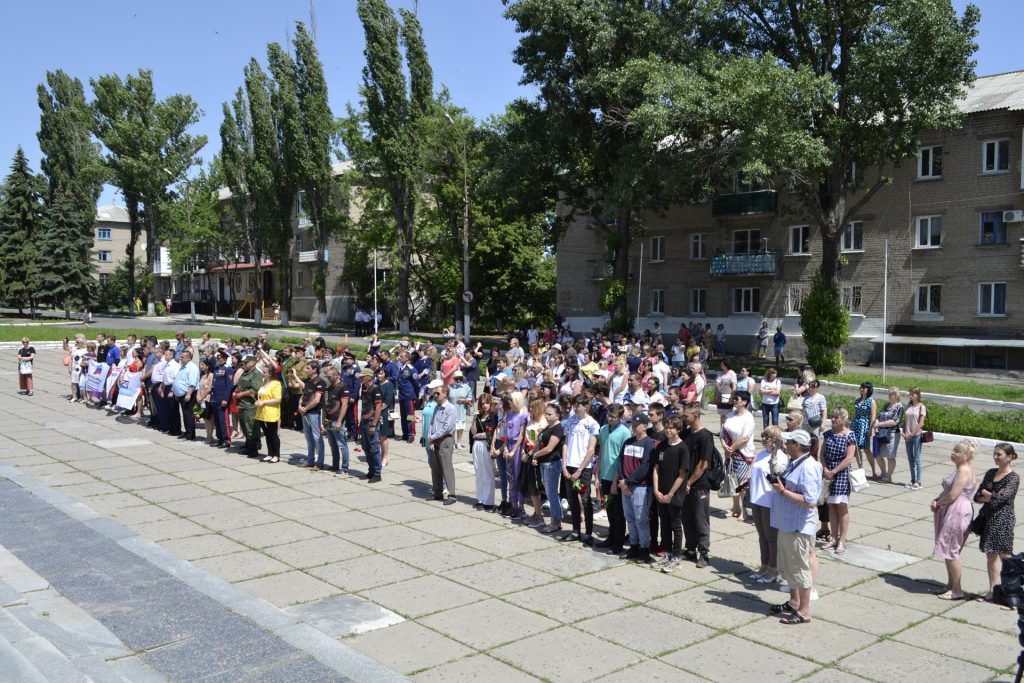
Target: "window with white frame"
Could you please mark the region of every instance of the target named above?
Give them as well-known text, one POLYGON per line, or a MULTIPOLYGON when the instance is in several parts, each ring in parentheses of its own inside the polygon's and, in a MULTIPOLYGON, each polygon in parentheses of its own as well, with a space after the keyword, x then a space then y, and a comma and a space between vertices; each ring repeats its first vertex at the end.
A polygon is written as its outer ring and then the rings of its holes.
POLYGON ((695 315, 702 315, 706 314, 706 289, 690 289, 690 314, 695 315))
POLYGON ((753 287, 733 288, 733 313, 739 314, 758 313, 760 308, 759 295, 759 288, 753 287))
POLYGON ((112 239, 112 228, 97 228, 97 240, 108 241, 112 239))
POLYGON ((295 283, 296 289, 302 289, 304 285, 303 282, 303 273, 301 270, 297 270, 296 273, 295 283))
POLYGON ((994 244, 1006 244, 1006 225, 1003 221, 1003 211, 993 211, 981 213, 979 243, 983 245, 994 244))
POLYGON ((916 222, 915 241, 915 248, 936 248, 941 246, 941 232, 942 220, 941 216, 922 216, 917 218, 916 222))
POLYGON ((855 161, 851 161, 849 167, 847 181, 847 186, 853 188, 860 187, 863 183, 863 171, 859 164, 855 161))
POLYGON ((663 262, 665 259, 665 237, 663 236, 651 237, 651 251, 650 262, 655 263, 663 262))
POLYGON ((790 227, 790 236, 789 253, 793 255, 799 255, 810 254, 810 225, 797 225, 790 227))
POLYGON ((787 301, 787 315, 798 315, 801 313, 804 299, 808 292, 808 286, 805 284, 791 284, 789 287, 787 301))
POLYGON ((112 252, 107 250, 100 250, 97 254, 97 258, 99 262, 104 263, 109 263, 113 261, 112 252))
POLYGON ((918 178, 923 179, 938 178, 942 177, 942 164, 943 148, 940 146, 921 147, 918 156, 918 178))
POLYGON ((978 314, 984 316, 1002 316, 1006 315, 1006 283, 981 283, 978 287, 978 296, 979 300, 978 309, 978 314))
POLYGON ((650 292, 650 313, 654 315, 660 315, 665 313, 665 289, 652 289, 650 292))
POLYGON ((761 233, 760 229, 733 230, 733 254, 739 255, 757 253, 761 246, 761 233))
POLYGON ((933 284, 922 284, 917 286, 917 296, 915 304, 915 313, 921 315, 935 315, 941 313, 941 285, 933 284))
POLYGON ((862 285, 843 285, 840 290, 841 302, 842 307, 851 314, 862 314, 862 285))
POLYGON ((864 250, 863 245, 863 221, 850 222, 843 234, 841 242, 841 251, 846 252, 860 252, 864 250))
POLYGON ((1001 140, 990 140, 982 143, 982 173, 999 173, 1009 171, 1009 140, 1003 139, 1001 140))
POLYGON ((690 236, 690 260, 706 260, 707 256, 706 245, 707 235, 702 233, 695 233, 690 236))

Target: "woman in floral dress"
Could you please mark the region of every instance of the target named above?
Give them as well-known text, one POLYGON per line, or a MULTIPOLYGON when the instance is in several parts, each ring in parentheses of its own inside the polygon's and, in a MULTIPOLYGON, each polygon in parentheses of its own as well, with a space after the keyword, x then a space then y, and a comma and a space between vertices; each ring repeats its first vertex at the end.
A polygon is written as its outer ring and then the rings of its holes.
POLYGON ((1012 555, 1015 523, 1014 501, 1019 485, 1019 476, 1013 469, 1013 462, 1018 456, 1010 443, 998 443, 994 449, 993 457, 996 467, 987 471, 974 497, 975 502, 983 504, 971 526, 980 536, 979 549, 986 554, 989 585, 989 592, 979 600, 989 602, 993 601, 993 589, 1000 581, 1001 560, 1012 555))
POLYGON ((871 478, 876 480, 880 477, 876 469, 876 461, 871 446, 871 427, 877 415, 877 405, 873 397, 873 385, 869 382, 865 382, 860 385, 859 396, 854 403, 854 414, 850 424, 850 428, 856 439, 857 447, 856 459, 859 467, 863 466, 862 454, 867 459, 872 471, 871 478))

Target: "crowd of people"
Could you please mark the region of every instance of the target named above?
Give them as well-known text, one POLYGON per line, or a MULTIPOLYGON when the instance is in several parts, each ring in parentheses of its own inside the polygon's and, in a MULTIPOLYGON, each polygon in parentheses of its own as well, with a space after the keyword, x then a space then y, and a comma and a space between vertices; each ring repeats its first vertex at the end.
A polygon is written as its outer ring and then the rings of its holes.
MULTIPOLYGON (((711 497, 730 500, 734 520, 753 519, 759 543, 760 565, 746 580, 790 591, 788 600, 772 608, 786 625, 809 622, 820 553, 845 554, 850 526, 849 500, 864 485, 866 460, 875 484, 892 484, 897 446, 902 436, 908 456, 911 491, 922 488, 920 452, 926 413, 919 388, 913 387, 906 407, 897 388, 888 389, 888 402, 878 407, 870 383, 862 386, 851 417, 843 407, 829 407, 812 370, 803 368, 787 401, 774 367, 758 381, 743 367, 736 374, 728 358, 703 355, 685 326, 668 350, 659 335, 607 339, 596 333, 574 339, 570 330, 527 331, 509 340, 508 349, 469 347, 453 333, 440 345, 403 341, 387 346, 373 334, 365 360, 318 337, 272 350, 265 333, 253 339, 212 341, 207 334, 194 342, 180 331, 173 342, 131 335, 123 342, 99 334, 94 342, 81 335, 65 344, 72 402, 113 403, 115 394, 94 395, 84 390, 91 361, 141 374, 141 392, 120 410, 158 431, 196 441, 196 423, 205 424, 207 444, 273 463, 281 461, 279 429, 302 430, 307 446, 305 468, 351 477, 348 441, 357 439, 366 462, 366 482, 381 482, 393 438, 423 446, 434 499, 448 506, 458 502, 453 454, 462 449, 475 468, 475 509, 500 515, 566 543, 579 543, 669 573, 689 560, 702 569, 711 562, 711 497), (603 539, 595 533, 595 517, 608 520, 603 539), (703 421, 717 412, 720 426, 712 432, 703 421), (713 362, 719 368, 712 384, 704 369, 713 362), (756 411, 762 414, 762 429, 756 437, 756 411)), ((940 598, 961 599, 959 556, 971 530, 981 535, 992 584, 984 599, 992 600, 1000 559, 1012 551, 1015 450, 1007 443, 995 448, 995 465, 978 487, 970 463, 977 445, 965 440, 955 446, 951 459, 958 466, 932 504, 936 527, 935 555, 946 561, 950 579, 940 598), (983 509, 973 518, 972 497, 983 509)), ((26 338, 18 368, 30 367, 35 353, 26 338)))

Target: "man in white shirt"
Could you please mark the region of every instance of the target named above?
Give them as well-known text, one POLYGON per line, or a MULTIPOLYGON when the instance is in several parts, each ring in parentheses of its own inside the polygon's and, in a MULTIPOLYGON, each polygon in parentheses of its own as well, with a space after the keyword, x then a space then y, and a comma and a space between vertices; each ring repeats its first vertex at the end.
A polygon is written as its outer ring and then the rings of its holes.
POLYGON ((654 361, 652 367, 652 371, 659 381, 659 387, 668 387, 670 371, 670 366, 664 362, 664 359, 661 353, 655 352, 652 357, 654 361))
POLYGON ((168 425, 167 434, 175 436, 182 435, 181 418, 179 405, 174 399, 172 388, 174 380, 180 368, 180 363, 175 358, 175 352, 169 349, 165 353, 166 364, 164 368, 163 377, 162 395, 165 401, 164 406, 167 410, 168 416, 168 425))
POLYGON ((573 531, 561 540, 579 540, 586 545, 593 546, 593 509, 590 491, 593 461, 600 427, 595 419, 589 415, 589 400, 581 395, 574 400, 573 414, 564 421, 565 446, 563 452, 563 470, 564 494, 569 502, 573 531), (582 508, 585 533, 581 535, 581 510, 582 508))

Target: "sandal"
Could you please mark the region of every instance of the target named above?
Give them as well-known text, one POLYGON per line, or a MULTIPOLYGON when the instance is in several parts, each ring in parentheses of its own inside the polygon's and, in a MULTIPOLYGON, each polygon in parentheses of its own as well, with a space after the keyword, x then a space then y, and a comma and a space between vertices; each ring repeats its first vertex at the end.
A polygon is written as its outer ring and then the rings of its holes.
POLYGON ((836 548, 837 544, 835 540, 829 540, 828 542, 818 547, 821 550, 830 550, 836 548))
POLYGON ((794 612, 781 618, 780 623, 788 625, 794 625, 810 623, 811 620, 802 616, 799 612, 794 612))
POLYGON ((846 547, 844 544, 837 544, 835 547, 834 553, 837 555, 841 555, 845 553, 846 547))
POLYGON ((794 609, 788 600, 782 604, 772 605, 770 609, 772 613, 779 614, 790 612, 794 612, 794 609))
POLYGON ((948 601, 961 600, 965 599, 966 595, 964 593, 956 594, 951 591, 947 590, 946 592, 936 595, 939 599, 948 601))
POLYGON ((277 456, 276 456, 269 460, 270 463, 278 463, 280 460, 281 459, 277 456))

